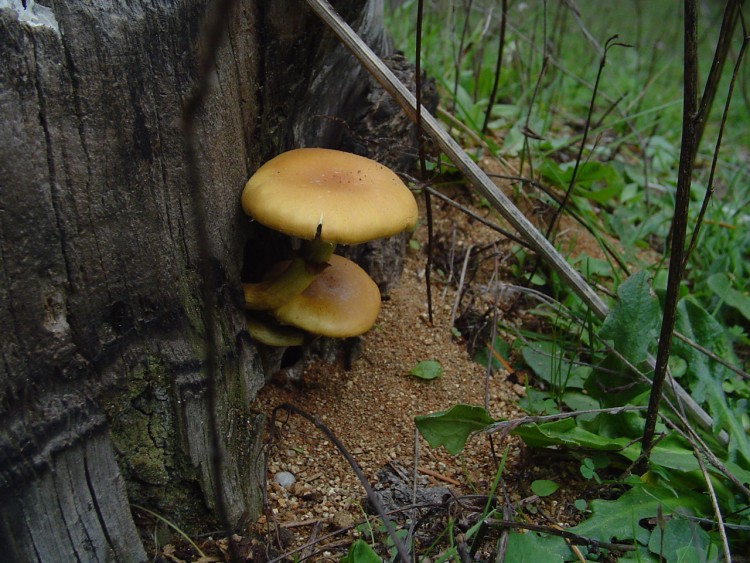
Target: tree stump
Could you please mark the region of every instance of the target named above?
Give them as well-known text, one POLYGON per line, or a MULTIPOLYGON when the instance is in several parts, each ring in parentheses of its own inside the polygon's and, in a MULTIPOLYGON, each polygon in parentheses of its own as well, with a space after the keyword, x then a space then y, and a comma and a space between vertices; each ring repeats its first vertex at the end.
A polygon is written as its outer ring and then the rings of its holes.
MULTIPOLYGON (((198 63, 207 46, 202 31, 214 4, 203 0, 105 2, 6 0, 0 1, 0 231, 2 361, 0 365, 0 539, 6 560, 139 561, 146 558, 128 504, 142 504, 189 530, 214 512, 215 484, 206 393, 206 312, 202 302, 201 262, 188 180, 182 112, 195 87, 198 63)), ((260 442, 262 421, 249 407, 264 380, 257 350, 245 333, 240 280, 246 248, 261 245, 240 208, 239 195, 248 175, 271 155, 296 146, 338 146, 349 127, 345 122, 360 111, 370 86, 363 71, 299 0, 240 0, 224 18, 225 38, 217 52, 208 95, 197 118, 195 144, 207 221, 210 265, 219 281, 215 311, 219 376, 215 384, 224 502, 232 524, 257 515, 263 483, 260 442)), ((378 52, 387 50, 381 22, 382 0, 339 1, 336 7, 378 52)))

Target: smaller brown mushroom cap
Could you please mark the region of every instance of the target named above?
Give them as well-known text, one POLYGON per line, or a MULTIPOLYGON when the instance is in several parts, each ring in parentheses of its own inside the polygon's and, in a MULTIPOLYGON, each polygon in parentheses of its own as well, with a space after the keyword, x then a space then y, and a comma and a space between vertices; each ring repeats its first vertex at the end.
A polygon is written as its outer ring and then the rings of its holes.
POLYGON ((245 212, 264 225, 288 235, 310 240, 318 236, 324 241, 339 244, 356 244, 393 235, 415 226, 418 216, 417 205, 412 194, 396 174, 386 167, 370 159, 341 151, 316 148, 301 148, 282 153, 261 166, 247 182, 242 192, 242 205, 245 212))
POLYGON ((259 316, 249 316, 246 320, 246 328, 251 337, 255 340, 268 346, 279 347, 299 346, 304 344, 305 336, 304 332, 294 327, 286 326, 280 326, 274 319, 266 318, 259 316))
POLYGON ((277 309, 273 313, 280 323, 294 326, 311 333, 337 338, 343 338, 361 335, 373 326, 380 310, 381 299, 378 287, 365 271, 352 261, 334 254, 330 260, 330 265, 301 293, 277 309))

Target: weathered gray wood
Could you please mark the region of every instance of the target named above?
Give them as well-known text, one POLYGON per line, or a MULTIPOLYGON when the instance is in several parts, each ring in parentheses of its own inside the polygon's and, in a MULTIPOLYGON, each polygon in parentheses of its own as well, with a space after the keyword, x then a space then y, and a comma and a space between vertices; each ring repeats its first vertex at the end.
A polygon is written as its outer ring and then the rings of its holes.
MULTIPOLYGON (((195 228, 187 184, 181 111, 193 88, 198 56, 204 47, 201 31, 211 3, 204 0, 51 0, 43 6, 30 1, 0 0, 0 333, 0 541, 9 560, 134 561, 144 558, 128 509, 128 501, 146 505, 186 528, 209 523, 214 501, 204 362, 206 346, 195 228)), ((217 54, 211 90, 198 119, 197 148, 206 206, 212 266, 221 281, 217 300, 219 379, 216 383, 219 433, 223 438, 222 493, 232 522, 257 514, 262 483, 259 418, 249 407, 264 380, 258 354, 245 333, 240 280, 245 247, 262 245, 239 207, 239 194, 247 177, 263 160, 295 145, 337 146, 350 126, 343 123, 368 91, 364 71, 336 42, 299 0, 240 0, 227 22, 227 38, 217 54)), ((381 2, 340 2, 338 7, 379 49, 385 46, 380 23, 373 19, 381 2)))

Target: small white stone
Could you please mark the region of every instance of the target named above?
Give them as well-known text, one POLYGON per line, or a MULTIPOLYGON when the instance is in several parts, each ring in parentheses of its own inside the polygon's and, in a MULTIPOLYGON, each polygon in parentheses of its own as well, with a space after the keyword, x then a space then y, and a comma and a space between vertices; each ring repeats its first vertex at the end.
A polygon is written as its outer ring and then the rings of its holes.
POLYGON ((295 476, 291 473, 287 471, 280 471, 274 475, 274 481, 283 488, 287 488, 294 484, 296 480, 295 476))

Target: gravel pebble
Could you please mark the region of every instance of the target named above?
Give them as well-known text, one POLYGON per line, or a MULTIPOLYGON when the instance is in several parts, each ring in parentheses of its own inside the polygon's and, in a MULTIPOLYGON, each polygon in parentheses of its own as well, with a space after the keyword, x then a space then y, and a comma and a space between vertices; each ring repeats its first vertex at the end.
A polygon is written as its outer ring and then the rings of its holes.
POLYGON ((296 481, 295 476, 291 472, 285 471, 279 471, 274 476, 274 482, 284 488, 288 488, 293 485, 296 481))

